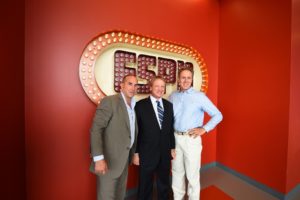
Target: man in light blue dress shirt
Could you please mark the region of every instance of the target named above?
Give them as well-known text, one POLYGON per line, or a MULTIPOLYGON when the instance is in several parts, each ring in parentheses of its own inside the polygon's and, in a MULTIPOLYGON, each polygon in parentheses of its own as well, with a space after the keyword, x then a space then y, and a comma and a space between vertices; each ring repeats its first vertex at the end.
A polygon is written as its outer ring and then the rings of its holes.
POLYGON ((172 187, 174 196, 174 200, 182 200, 185 195, 185 176, 187 177, 188 183, 188 187, 187 194, 190 200, 200 200, 200 175, 201 157, 202 145, 201 136, 206 133, 212 130, 223 118, 221 113, 213 103, 208 98, 204 93, 197 91, 192 88, 193 76, 193 71, 187 68, 180 71, 178 82, 181 90, 173 92, 168 99, 173 103, 174 113, 174 124, 176 148, 176 158, 172 160, 172 187), (205 124, 203 124, 204 114, 205 112, 212 118, 205 124))

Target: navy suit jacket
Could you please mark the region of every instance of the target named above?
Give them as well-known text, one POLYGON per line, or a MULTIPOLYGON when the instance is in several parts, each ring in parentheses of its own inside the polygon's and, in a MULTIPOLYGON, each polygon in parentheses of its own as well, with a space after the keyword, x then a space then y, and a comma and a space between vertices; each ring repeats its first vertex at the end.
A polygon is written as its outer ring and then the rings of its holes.
POLYGON ((136 153, 139 153, 140 163, 140 167, 147 166, 156 166, 160 160, 164 162, 169 166, 171 158, 171 149, 175 149, 175 141, 173 123, 174 123, 173 104, 163 98, 164 117, 163 118, 162 129, 160 129, 152 103, 150 97, 138 101, 135 108, 137 118, 138 128, 139 133, 138 134, 136 153))

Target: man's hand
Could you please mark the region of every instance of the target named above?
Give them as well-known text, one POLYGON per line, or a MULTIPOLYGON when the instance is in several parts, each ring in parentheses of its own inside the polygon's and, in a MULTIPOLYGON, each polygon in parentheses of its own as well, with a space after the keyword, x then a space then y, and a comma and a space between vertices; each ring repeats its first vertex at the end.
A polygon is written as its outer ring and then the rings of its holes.
POLYGON ((204 128, 200 127, 201 128, 194 128, 190 130, 189 131, 189 135, 193 137, 194 138, 198 137, 196 136, 201 136, 206 133, 206 130, 204 128))
POLYGON ((176 157, 176 153, 175 149, 171 149, 171 153, 172 159, 175 159, 176 157))
POLYGON ((140 154, 136 153, 133 155, 132 162, 134 165, 140 165, 139 160, 139 155, 140 154))
POLYGON ((95 173, 97 174, 104 175, 108 170, 107 164, 105 160, 104 159, 102 160, 96 161, 95 164, 95 173))

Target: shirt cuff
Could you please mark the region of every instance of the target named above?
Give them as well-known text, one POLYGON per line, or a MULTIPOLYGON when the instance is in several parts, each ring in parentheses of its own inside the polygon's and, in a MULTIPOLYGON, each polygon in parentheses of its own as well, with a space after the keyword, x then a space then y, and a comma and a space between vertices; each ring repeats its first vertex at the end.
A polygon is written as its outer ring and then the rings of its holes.
POLYGON ((205 126, 202 126, 202 127, 206 132, 207 134, 209 132, 209 128, 205 126))
POLYGON ((100 156, 95 156, 93 157, 93 161, 96 162, 100 160, 103 160, 104 159, 104 155, 98 155, 100 156))

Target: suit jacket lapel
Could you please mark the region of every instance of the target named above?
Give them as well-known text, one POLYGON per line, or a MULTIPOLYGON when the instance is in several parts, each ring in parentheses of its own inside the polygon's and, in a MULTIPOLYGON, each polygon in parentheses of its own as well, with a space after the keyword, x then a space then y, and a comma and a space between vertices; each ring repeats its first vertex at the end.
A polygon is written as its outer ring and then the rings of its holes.
POLYGON ((152 116, 155 120, 158 127, 160 130, 160 126, 158 121, 157 118, 153 105, 151 101, 150 96, 148 98, 148 102, 149 110, 153 111, 152 112, 152 116))
POLYGON ((122 113, 120 114, 124 116, 124 119, 127 125, 129 132, 130 134, 130 125, 128 113, 126 104, 125 103, 121 93, 120 92, 119 97, 120 105, 122 113))
POLYGON ((166 100, 162 99, 163 103, 164 115, 163 116, 162 129, 163 127, 163 126, 166 121, 168 115, 169 115, 167 107, 166 100))

